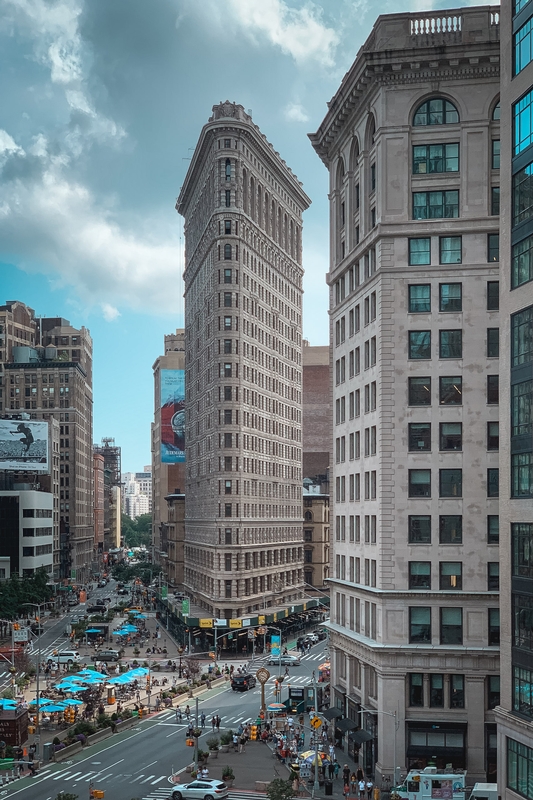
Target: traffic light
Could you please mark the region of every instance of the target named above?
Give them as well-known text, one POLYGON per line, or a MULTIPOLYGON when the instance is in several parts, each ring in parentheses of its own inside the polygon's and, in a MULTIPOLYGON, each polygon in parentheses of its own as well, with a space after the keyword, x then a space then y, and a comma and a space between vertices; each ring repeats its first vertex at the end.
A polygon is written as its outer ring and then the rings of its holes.
POLYGON ((258 729, 257 725, 252 725, 251 728, 250 737, 253 741, 257 740, 258 730, 258 729))
POLYGON ((12 627, 13 627, 13 630, 18 630, 20 629, 20 625, 18 623, 14 623, 12 627))

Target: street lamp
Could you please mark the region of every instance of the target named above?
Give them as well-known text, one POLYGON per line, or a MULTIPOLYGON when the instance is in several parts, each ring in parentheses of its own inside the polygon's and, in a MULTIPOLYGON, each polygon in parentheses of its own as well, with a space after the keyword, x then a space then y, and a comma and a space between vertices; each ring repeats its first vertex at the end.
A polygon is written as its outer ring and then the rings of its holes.
POLYGON ((40 675, 41 653, 41 607, 47 605, 47 603, 24 603, 22 607, 30 607, 37 608, 38 612, 37 641, 37 660, 36 683, 36 724, 35 733, 36 755, 39 756, 40 732, 40 709, 39 705, 40 699, 40 675))
POLYGON ((394 723, 393 755, 393 788, 397 783, 397 732, 398 728, 397 715, 396 711, 390 712, 381 710, 365 708, 362 707, 358 714, 363 715, 364 713, 377 714, 383 714, 394 718, 394 723))

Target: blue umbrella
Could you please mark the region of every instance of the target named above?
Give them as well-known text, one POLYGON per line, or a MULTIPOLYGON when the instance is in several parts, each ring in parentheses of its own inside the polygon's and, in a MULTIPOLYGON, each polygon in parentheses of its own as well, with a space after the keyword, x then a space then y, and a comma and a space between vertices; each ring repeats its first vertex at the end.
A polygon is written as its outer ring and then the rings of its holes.
POLYGON ((84 631, 88 634, 92 634, 101 633, 102 631, 101 629, 91 628, 84 631))
POLYGON ((65 710, 65 706, 64 705, 56 704, 48 704, 44 709, 45 712, 48 713, 60 712, 65 710))
POLYGON ((72 693, 87 691, 90 687, 80 684, 64 683, 62 684, 56 684, 55 688, 61 691, 64 691, 72 693))
POLYGON ((65 706, 79 705, 83 705, 83 701, 72 698, 65 698, 67 699, 61 701, 61 703, 65 706))
POLYGON ((5 709, 15 708, 17 704, 14 700, 7 698, 1 698, 0 701, 0 708, 5 709))
POLYGON ((79 672, 74 676, 75 680, 83 680, 88 677, 96 677, 104 679, 107 677, 104 673, 99 672, 94 669, 86 669, 79 672))
POLYGON ((143 620, 148 618, 147 616, 141 613, 137 613, 135 616, 135 619, 138 620, 143 620))
MULTIPOLYGON (((56 701, 50 699, 44 698, 40 698, 39 701, 39 707, 44 707, 50 704, 52 704, 56 701)), ((37 700, 33 699, 28 705, 33 706, 37 705, 37 700)))

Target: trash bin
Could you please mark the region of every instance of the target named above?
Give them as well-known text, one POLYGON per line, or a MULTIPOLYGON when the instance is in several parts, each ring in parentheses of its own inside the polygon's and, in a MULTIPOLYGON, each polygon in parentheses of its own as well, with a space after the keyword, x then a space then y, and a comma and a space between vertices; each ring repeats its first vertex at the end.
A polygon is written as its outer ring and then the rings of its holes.
POLYGON ((324 785, 324 790, 325 796, 332 796, 333 792, 333 783, 330 781, 326 781, 324 785))
POLYGON ((43 762, 47 762, 51 760, 54 750, 54 746, 52 742, 47 742, 43 744, 42 750, 43 750, 42 754, 42 758, 43 762))

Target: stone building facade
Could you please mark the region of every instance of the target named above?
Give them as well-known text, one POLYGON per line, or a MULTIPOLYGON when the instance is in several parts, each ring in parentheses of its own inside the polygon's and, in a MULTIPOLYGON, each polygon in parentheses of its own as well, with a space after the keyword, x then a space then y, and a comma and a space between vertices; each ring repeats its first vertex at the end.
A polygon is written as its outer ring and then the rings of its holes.
POLYGON ((533 443, 533 218, 531 209, 533 157, 533 61, 531 48, 533 21, 533 3, 506 0, 502 5, 502 53, 501 104, 502 120, 510 120, 510 124, 502 125, 501 162, 501 188, 502 192, 500 306, 502 352, 500 361, 502 381, 501 399, 500 510, 501 628, 501 701, 496 711, 498 727, 498 793, 501 798, 533 798, 533 443))
POLYGON ((231 618, 300 598, 303 582, 302 503, 302 214, 310 202, 295 176, 241 106, 227 101, 213 107, 213 115, 203 128, 176 206, 185 219, 186 258, 185 281, 186 375, 186 456, 185 587, 212 616, 231 618))
POLYGON ((331 243, 329 284, 333 359, 332 566, 332 702, 358 729, 346 739, 369 773, 391 777, 395 769, 431 764, 468 769, 469 782, 494 777, 496 765, 494 706, 499 702, 498 435, 499 85, 499 7, 484 7, 415 14, 381 15, 330 103, 326 118, 310 140, 330 172, 331 243))
POLYGON ((169 505, 166 500, 167 496, 183 495, 185 487, 185 461, 165 462, 162 457, 162 416, 161 383, 163 370, 178 371, 185 371, 185 329, 177 329, 175 334, 164 335, 164 355, 158 357, 153 365, 154 385, 154 422, 152 426, 152 531, 153 559, 162 565, 167 581, 175 588, 181 588, 183 582, 184 538, 183 513, 177 515, 180 519, 171 521, 172 530, 169 529, 169 505), (173 544, 169 547, 171 540, 173 544))
POLYGON ((329 468, 332 445, 331 410, 330 346, 310 346, 308 342, 304 339, 303 346, 303 422, 302 430, 303 446, 303 478, 313 478, 320 475, 326 476, 329 468))
POLYGON ((0 310, 0 374, 3 395, 0 399, 0 412, 27 413, 34 419, 55 419, 59 424, 58 475, 52 475, 52 481, 59 483, 59 494, 54 510, 54 524, 59 526, 59 541, 54 541, 54 577, 84 582, 90 577, 94 550, 92 428, 92 341, 89 331, 84 327, 76 329, 64 318, 35 318, 35 311, 19 301, 8 301, 0 310))

